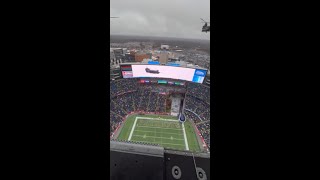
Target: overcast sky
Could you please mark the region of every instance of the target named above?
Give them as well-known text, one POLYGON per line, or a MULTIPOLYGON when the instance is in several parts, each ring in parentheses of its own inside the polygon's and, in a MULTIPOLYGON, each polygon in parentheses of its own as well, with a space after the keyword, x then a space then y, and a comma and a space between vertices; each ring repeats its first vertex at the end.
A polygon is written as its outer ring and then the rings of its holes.
POLYGON ((210 0, 110 0, 110 16, 116 16, 121 18, 114 19, 110 19, 110 31, 112 35, 118 34, 129 35, 154 36, 188 38, 199 39, 210 39, 209 33, 201 32, 202 26, 204 25, 200 19, 201 18, 207 21, 210 21, 210 0))

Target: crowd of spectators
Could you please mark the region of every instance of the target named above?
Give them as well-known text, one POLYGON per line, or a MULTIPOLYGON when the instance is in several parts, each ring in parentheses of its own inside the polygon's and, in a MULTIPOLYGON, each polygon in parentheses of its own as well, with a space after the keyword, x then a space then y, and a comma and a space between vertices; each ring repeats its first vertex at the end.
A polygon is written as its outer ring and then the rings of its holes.
POLYGON ((185 110, 184 113, 187 119, 193 121, 195 124, 201 122, 201 121, 198 116, 197 116, 193 113, 189 111, 185 110))
POLYGON ((210 87, 200 84, 196 83, 192 83, 190 82, 187 86, 187 91, 185 101, 185 109, 191 110, 189 111, 185 111, 186 116, 194 122, 202 136, 209 149, 210 149, 210 113, 213 113, 215 108, 214 104, 210 105, 210 87))
POLYGON ((195 83, 189 82, 187 86, 187 94, 198 98, 202 100, 203 100, 209 104, 210 104, 210 87, 197 83, 195 83))
POLYGON ((147 111, 148 107, 148 106, 150 91, 147 90, 143 91, 142 89, 140 97, 139 108, 138 110, 141 111, 147 111))
POLYGON ((192 112, 185 110, 184 113, 187 119, 193 121, 195 125, 199 131, 203 138, 205 142, 209 149, 210 149, 210 121, 201 121, 197 115, 196 115, 192 112))
POLYGON ((138 79, 133 78, 131 79, 122 79, 110 82, 110 97, 113 97, 118 95, 119 94, 125 93, 129 91, 137 90, 139 86, 138 87, 137 80, 138 79))
POLYGON ((204 123, 200 123, 196 125, 202 136, 205 142, 209 149, 210 149, 210 121, 208 121, 204 123))
POLYGON ((156 111, 159 112, 166 112, 166 101, 168 97, 166 95, 158 94, 158 99, 156 111))
POLYGON ((122 118, 114 113, 112 112, 110 112, 110 135, 112 135, 112 134, 121 123, 122 122, 122 118))
POLYGON ((157 103, 156 105, 158 99, 158 95, 159 93, 154 92, 150 92, 149 100, 148 109, 147 111, 152 112, 156 112, 156 107, 157 103))
POLYGON ((192 96, 187 94, 185 100, 185 109, 187 109, 193 112, 199 116, 202 121, 205 121, 210 120, 210 104, 209 104, 205 101, 200 99, 197 97, 192 96))

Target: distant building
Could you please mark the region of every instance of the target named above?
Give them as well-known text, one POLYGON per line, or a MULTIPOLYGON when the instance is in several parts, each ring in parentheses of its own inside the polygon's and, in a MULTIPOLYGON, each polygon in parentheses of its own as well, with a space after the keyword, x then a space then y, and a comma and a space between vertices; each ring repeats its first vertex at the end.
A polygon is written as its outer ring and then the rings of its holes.
POLYGON ((176 61, 175 63, 180 65, 182 67, 187 67, 187 63, 184 61, 176 61))
POLYGON ((135 62, 135 55, 133 54, 126 53, 128 54, 125 54, 124 62, 135 62))
POLYGON ((110 62, 113 62, 115 59, 115 55, 113 49, 110 48, 110 62))
POLYGON ((116 60, 118 60, 123 59, 124 55, 123 53, 123 49, 121 48, 110 48, 110 53, 112 49, 116 60))
POLYGON ((160 64, 164 64, 163 65, 168 63, 168 61, 169 57, 168 52, 162 51, 164 52, 161 52, 159 56, 159 60, 160 64))
POLYGON ((168 50, 169 49, 169 45, 161 45, 161 49, 165 49, 168 50))
POLYGON ((124 56, 127 52, 127 48, 123 48, 122 51, 123 49, 123 54, 124 56))
POLYGON ((151 60, 149 59, 142 59, 144 60, 140 62, 142 63, 145 64, 149 64, 147 63, 151 60))
POLYGON ((135 55, 136 53, 136 52, 131 50, 130 53, 131 55, 135 55))
POLYGON ((145 59, 150 59, 150 55, 144 53, 142 54, 136 53, 135 56, 135 62, 142 62, 144 58, 145 59))
POLYGON ((149 57, 149 59, 152 59, 152 53, 146 53, 149 57))
POLYGON ((176 54, 172 52, 169 52, 169 58, 175 58, 176 54))

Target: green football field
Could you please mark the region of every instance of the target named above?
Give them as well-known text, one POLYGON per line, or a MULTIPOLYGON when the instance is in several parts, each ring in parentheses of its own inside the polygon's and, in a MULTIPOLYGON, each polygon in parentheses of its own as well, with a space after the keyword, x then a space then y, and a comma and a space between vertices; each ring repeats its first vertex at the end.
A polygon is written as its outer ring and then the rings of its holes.
POLYGON ((189 120, 182 124, 177 120, 177 117, 157 115, 132 115, 127 118, 117 139, 130 141, 151 143, 155 144, 159 144, 164 147, 167 148, 179 150, 187 150, 195 152, 200 150, 199 144, 195 133, 193 128, 189 120))

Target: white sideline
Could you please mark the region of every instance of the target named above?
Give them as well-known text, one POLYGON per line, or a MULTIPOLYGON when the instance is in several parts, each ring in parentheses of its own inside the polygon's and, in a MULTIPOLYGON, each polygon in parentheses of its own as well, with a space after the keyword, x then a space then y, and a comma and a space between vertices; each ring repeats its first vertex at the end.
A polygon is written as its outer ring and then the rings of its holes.
MULTIPOLYGON (((171 141, 171 138, 162 137, 150 136, 137 135, 133 135, 133 136, 140 137, 148 137, 157 138, 166 139, 170 139, 171 141)), ((174 140, 183 140, 185 139, 172 138, 174 140)))
POLYGON ((187 141, 187 137, 185 131, 184 123, 182 123, 182 127, 185 141, 186 150, 190 150, 189 149, 187 141))
POLYGON ((129 136, 128 141, 130 141, 132 137, 134 129, 135 129, 136 123, 138 119, 138 116, 137 118, 136 116, 135 121, 132 128, 129 136))
POLYGON ((136 117, 139 119, 150 119, 155 120, 168 121, 172 121, 176 122, 180 120, 167 119, 157 118, 140 117, 136 117))

